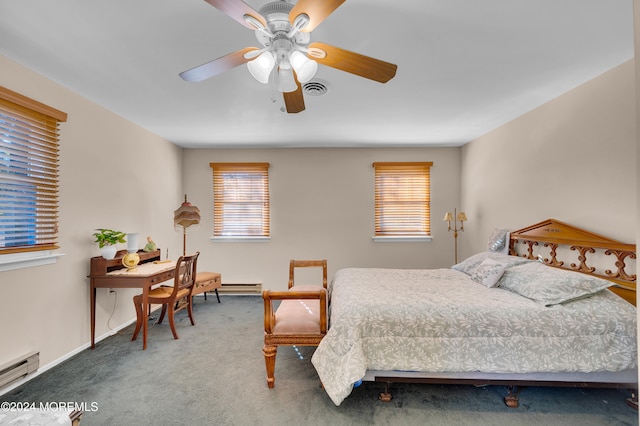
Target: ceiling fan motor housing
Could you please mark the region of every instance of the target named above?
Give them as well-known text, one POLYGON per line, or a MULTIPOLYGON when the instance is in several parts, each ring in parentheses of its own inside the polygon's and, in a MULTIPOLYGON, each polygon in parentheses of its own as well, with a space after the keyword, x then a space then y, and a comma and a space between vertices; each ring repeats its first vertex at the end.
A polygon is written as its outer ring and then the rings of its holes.
POLYGON ((294 8, 293 4, 283 1, 269 2, 259 9, 259 13, 264 17, 267 24, 267 28, 276 36, 272 38, 265 33, 259 30, 255 31, 256 38, 263 46, 269 48, 277 40, 285 38, 290 41, 295 46, 306 47, 310 41, 310 32, 297 32, 291 39, 286 35, 291 31, 292 26, 289 20, 289 13, 294 8))

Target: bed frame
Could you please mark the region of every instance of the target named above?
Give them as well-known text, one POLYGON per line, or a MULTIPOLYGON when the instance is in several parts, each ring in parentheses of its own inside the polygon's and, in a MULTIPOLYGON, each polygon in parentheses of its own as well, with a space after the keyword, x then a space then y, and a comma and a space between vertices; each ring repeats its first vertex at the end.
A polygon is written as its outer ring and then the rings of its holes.
MULTIPOLYGON (((567 269, 609 280, 612 284, 611 290, 635 306, 636 302, 636 261, 636 248, 635 244, 627 244, 575 227, 554 219, 549 219, 536 224, 510 233, 509 254, 540 260, 552 267, 567 269)), ((618 388, 631 390, 631 397, 626 400, 628 404, 637 409, 638 368, 617 372, 579 373, 536 373, 518 374, 474 372, 470 373, 440 373, 384 371, 367 371, 362 381, 385 382, 385 389, 380 395, 381 400, 388 401, 392 399, 389 389, 391 383, 468 384, 477 386, 494 385, 507 385, 508 395, 503 399, 508 407, 518 407, 519 386, 583 387, 618 388)))

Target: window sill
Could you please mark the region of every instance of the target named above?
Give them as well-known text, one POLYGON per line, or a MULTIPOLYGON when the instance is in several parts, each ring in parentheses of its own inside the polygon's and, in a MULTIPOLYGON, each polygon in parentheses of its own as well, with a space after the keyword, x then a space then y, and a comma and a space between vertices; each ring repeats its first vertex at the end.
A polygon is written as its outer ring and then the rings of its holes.
POLYGON ((269 242, 271 237, 247 237, 231 236, 226 237, 212 237, 210 238, 212 242, 269 242))
POLYGON ((431 242, 433 238, 430 236, 375 236, 371 238, 375 242, 431 242))
POLYGON ((45 251, 31 252, 7 254, 0 256, 0 272, 18 269, 28 268, 38 266, 55 263, 58 257, 65 255, 62 253, 56 253, 50 250, 45 251))

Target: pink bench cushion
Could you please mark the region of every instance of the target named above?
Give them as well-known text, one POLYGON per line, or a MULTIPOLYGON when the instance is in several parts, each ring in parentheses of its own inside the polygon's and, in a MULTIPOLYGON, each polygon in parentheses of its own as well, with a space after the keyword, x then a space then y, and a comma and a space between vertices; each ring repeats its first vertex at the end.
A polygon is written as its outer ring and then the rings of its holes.
MULTIPOLYGON (((275 324, 273 330, 274 334, 320 334, 320 304, 318 299, 297 299, 295 300, 283 300, 275 313, 275 324)), ((298 291, 305 290, 317 290, 321 287, 315 286, 295 286, 291 289, 298 291)))

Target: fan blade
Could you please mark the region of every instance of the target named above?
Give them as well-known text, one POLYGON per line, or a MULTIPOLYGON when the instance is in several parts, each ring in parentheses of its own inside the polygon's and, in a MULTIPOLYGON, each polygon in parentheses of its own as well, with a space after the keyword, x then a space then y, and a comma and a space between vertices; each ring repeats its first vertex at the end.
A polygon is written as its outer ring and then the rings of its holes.
POLYGON ((321 64, 347 72, 382 83, 385 83, 394 77, 397 69, 397 65, 362 55, 332 46, 324 43, 314 42, 309 45, 309 56, 321 64), (324 57, 313 51, 319 49, 325 53, 324 57))
POLYGON ((183 80, 193 82, 199 82, 222 73, 249 61, 243 56, 248 52, 259 49, 253 47, 248 47, 243 49, 226 55, 178 74, 183 80))
POLYGON ((309 16, 310 20, 309 24, 305 28, 300 31, 305 32, 309 32, 316 28, 323 21, 346 0, 299 0, 290 12, 289 17, 292 26, 296 17, 303 13, 309 16))
POLYGON ((305 110, 304 98, 301 85, 296 76, 295 80, 297 85, 297 90, 290 92, 284 92, 283 95, 286 108, 288 113, 298 113, 305 110))
POLYGON ((257 28, 246 21, 244 17, 245 15, 249 15, 261 23, 265 27, 267 26, 265 19, 253 8, 241 0, 205 0, 206 2, 215 7, 230 17, 249 29, 256 30, 257 28))

